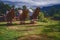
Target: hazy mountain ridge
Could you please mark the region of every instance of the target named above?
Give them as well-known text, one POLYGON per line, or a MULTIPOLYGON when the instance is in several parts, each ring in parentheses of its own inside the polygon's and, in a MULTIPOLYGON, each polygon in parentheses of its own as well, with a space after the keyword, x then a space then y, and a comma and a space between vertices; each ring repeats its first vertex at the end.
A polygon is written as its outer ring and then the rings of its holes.
POLYGON ((56 13, 57 14, 59 14, 60 16, 60 4, 58 4, 56 5, 44 7, 40 10, 42 11, 46 14, 50 15, 51 16, 56 13))
MULTIPOLYGON (((25 2, 17 2, 7 1, 3 1, 5 4, 14 5, 17 7, 19 7, 25 5, 29 7, 37 7, 37 5, 33 5, 29 3, 25 2)), ((40 7, 49 7, 54 5, 50 4, 49 5, 45 5, 45 6, 40 5, 40 7)), ((56 5, 58 4, 53 4, 56 5)))

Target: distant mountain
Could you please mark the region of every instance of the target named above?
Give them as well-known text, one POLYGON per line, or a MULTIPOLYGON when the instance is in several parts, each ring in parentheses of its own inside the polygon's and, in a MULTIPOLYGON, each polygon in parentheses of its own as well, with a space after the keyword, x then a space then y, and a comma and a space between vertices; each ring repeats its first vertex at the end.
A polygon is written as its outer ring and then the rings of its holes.
POLYGON ((8 1, 4 1, 3 0, 4 4, 15 5, 16 7, 20 7, 24 5, 28 6, 26 7, 32 6, 28 3, 24 2, 14 2, 8 1))
MULTIPOLYGON (((17 7, 22 7, 20 6, 26 5, 27 7, 31 7, 34 8, 38 6, 36 5, 31 5, 30 3, 24 2, 17 2, 7 1, 3 1, 5 4, 14 5, 17 7)), ((52 4, 44 6, 40 5, 41 9, 43 7, 54 6, 52 4)))
POLYGON ((42 10, 48 10, 53 7, 54 8, 60 9, 60 4, 56 4, 58 5, 47 6, 42 8, 42 10))
POLYGON ((60 4, 56 4, 58 5, 48 6, 41 8, 41 12, 42 10, 46 15, 50 15, 51 16, 56 13, 58 14, 59 13, 60 15, 60 4))

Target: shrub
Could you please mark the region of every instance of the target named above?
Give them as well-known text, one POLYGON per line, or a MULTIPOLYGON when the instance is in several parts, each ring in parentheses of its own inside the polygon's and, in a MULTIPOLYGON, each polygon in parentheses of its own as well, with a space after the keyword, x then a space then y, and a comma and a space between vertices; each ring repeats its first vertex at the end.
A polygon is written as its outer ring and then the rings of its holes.
POLYGON ((48 19, 44 17, 44 13, 42 12, 40 12, 38 17, 38 21, 43 22, 48 22, 48 19))

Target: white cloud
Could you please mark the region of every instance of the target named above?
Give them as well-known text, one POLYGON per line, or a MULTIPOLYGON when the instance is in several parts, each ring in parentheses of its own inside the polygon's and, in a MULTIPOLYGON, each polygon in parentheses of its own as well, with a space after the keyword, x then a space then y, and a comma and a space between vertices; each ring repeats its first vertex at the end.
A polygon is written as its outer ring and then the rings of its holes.
POLYGON ((44 5, 55 4, 60 4, 60 0, 31 0, 33 1, 38 5, 43 5, 46 6, 44 5))
POLYGON ((3 0, 6 1, 18 2, 25 2, 31 4, 29 5, 41 6, 41 5, 44 6, 52 4, 60 4, 60 0, 3 0))

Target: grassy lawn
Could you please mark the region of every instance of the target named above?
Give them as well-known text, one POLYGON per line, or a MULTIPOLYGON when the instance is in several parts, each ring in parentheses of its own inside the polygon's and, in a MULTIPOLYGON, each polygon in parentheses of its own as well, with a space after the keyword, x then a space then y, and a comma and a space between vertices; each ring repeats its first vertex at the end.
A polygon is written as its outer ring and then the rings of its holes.
MULTIPOLYGON (((60 40, 60 24, 59 24, 60 22, 59 21, 49 21, 48 23, 45 23, 45 22, 37 22, 37 24, 26 24, 26 25, 19 25, 18 22, 13 22, 13 25, 12 26, 8 26, 6 25, 6 22, 0 22, 0 40, 17 40, 18 37, 22 37, 27 35, 39 35, 39 34, 47 35, 47 38, 49 38, 49 40, 52 40, 53 39, 53 40, 60 40)), ((48 40, 48 39, 47 40, 48 40)))

